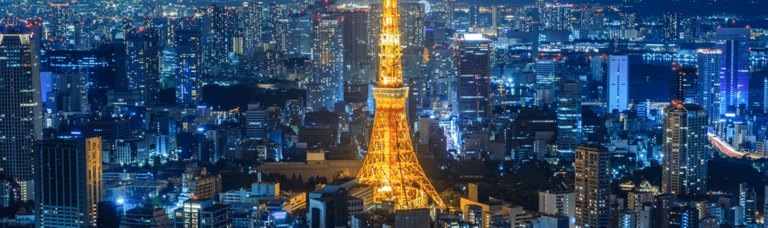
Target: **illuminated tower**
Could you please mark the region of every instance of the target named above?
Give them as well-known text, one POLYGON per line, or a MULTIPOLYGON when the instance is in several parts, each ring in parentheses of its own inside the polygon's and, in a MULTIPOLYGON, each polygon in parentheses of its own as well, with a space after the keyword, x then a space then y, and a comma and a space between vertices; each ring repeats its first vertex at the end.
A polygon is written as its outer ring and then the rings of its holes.
POLYGON ((707 168, 706 155, 707 151, 705 147, 707 130, 707 111, 695 104, 686 104, 677 100, 673 100, 671 104, 664 109, 662 146, 663 150, 663 155, 662 182, 661 189, 663 193, 692 196, 702 195, 706 193, 707 168))
POLYGON ((398 22, 397 0, 384 0, 382 5, 381 22, 381 30, 379 44, 379 56, 378 85, 372 90, 376 102, 374 126, 370 140, 368 153, 362 166, 357 176, 359 183, 371 186, 374 191, 374 203, 389 202, 394 203, 395 210, 406 210, 422 208, 428 208, 430 198, 435 206, 444 208, 445 206, 419 164, 410 139, 410 131, 406 117, 405 104, 408 94, 408 87, 404 87, 402 74, 400 37, 398 22))

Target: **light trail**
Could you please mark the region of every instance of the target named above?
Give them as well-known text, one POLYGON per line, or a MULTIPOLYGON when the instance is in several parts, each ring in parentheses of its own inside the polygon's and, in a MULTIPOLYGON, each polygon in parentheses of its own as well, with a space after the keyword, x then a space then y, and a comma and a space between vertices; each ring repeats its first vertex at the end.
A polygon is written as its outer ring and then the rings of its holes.
POLYGON ((765 157, 763 155, 742 153, 732 146, 718 137, 711 133, 708 133, 708 138, 711 144, 718 150, 725 155, 729 157, 736 158, 741 158, 747 155, 750 159, 755 160, 760 159, 765 157))

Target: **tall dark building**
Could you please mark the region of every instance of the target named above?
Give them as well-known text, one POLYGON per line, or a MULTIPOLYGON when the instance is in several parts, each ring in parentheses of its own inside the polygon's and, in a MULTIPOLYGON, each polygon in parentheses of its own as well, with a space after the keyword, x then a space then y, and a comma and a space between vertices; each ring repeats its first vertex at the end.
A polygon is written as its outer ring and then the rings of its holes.
POLYGON ((160 70, 159 59, 161 50, 160 43, 160 37, 154 28, 139 28, 130 30, 126 36, 126 45, 128 55, 127 68, 128 89, 132 91, 139 91, 143 99, 144 103, 149 104, 153 103, 157 101, 160 84, 160 70))
POLYGON ((695 68, 685 67, 675 67, 673 77, 671 77, 670 89, 671 89, 670 93, 673 100, 679 100, 685 103, 697 104, 701 104, 701 102, 699 94, 700 76, 695 68))
POLYGON ((718 41, 718 45, 722 52, 720 64, 720 78, 721 80, 720 85, 721 103, 720 114, 734 111, 738 106, 743 104, 749 106, 749 52, 750 28, 718 28, 716 37, 718 41))
POLYGON ((73 227, 96 226, 98 206, 102 199, 102 149, 100 136, 91 138, 69 139, 54 139, 41 141, 37 147, 35 163, 40 168, 36 176, 36 191, 35 196, 37 223, 40 227, 73 227))
POLYGON ((757 223, 756 217, 757 213, 757 195, 753 187, 749 186, 745 183, 741 183, 739 186, 739 205, 744 211, 744 216, 743 220, 744 224, 749 226, 753 225, 757 223))
POLYGON ((558 97, 557 116, 557 149, 559 153, 573 153, 576 146, 581 144, 582 140, 582 121, 581 117, 582 113, 581 106, 581 94, 582 84, 575 81, 568 81, 560 84, 560 96, 558 97))
POLYGON ((599 146, 583 146, 576 148, 574 165, 575 175, 575 207, 576 227, 605 228, 609 227, 610 215, 609 201, 610 193, 610 153, 606 147, 599 146))
POLYGON ((370 66, 372 59, 368 58, 368 48, 369 48, 367 35, 368 29, 368 10, 345 10, 339 13, 343 35, 342 36, 344 52, 344 63, 349 70, 344 71, 347 75, 345 76, 347 83, 368 83, 369 80, 364 73, 363 75, 360 71, 370 66))
POLYGON ((187 29, 183 30, 177 30, 175 33, 175 47, 178 70, 176 83, 176 95, 178 103, 184 103, 188 104, 199 98, 201 93, 200 78, 203 54, 202 49, 202 35, 199 30, 191 29, 187 29))
POLYGON ((36 140, 41 139, 43 126, 40 86, 40 74, 37 61, 37 55, 34 45, 30 40, 31 34, 0 34, 0 172, 17 180, 32 180, 35 169, 33 165, 34 144, 36 140))
POLYGON ((458 79, 457 86, 458 110, 459 118, 464 122, 477 122, 485 120, 489 118, 490 109, 489 105, 490 81, 490 39, 482 34, 461 34, 457 40, 459 46, 456 54, 458 65, 458 79))
POLYGON ((706 155, 707 151, 705 147, 707 134, 707 113, 699 106, 695 104, 685 104, 679 101, 673 101, 664 111, 662 144, 663 152, 662 184, 661 189, 662 193, 678 195, 702 195, 706 193, 707 185, 707 170, 706 155))

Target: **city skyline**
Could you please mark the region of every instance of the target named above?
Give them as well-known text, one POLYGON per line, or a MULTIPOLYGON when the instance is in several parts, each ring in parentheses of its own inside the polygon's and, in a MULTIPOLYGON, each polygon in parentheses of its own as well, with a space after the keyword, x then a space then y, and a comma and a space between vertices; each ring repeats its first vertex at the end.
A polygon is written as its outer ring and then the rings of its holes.
POLYGON ((162 0, 0 0, 0 227, 480 227, 584 228, 589 227, 649 228, 654 227, 763 227, 768 216, 768 28, 763 1, 733 0, 628 1, 586 0, 473 1, 457 0, 299 0, 295 1, 213 0, 168 1, 162 0))

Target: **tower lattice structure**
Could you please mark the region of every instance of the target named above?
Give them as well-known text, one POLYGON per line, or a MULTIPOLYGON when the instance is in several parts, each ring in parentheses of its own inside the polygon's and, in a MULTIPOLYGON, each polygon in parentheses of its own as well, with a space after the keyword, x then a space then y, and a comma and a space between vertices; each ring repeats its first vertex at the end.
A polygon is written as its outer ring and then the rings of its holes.
POLYGON ((394 203, 395 210, 406 210, 430 207, 430 198, 434 206, 442 208, 446 207, 427 177, 417 159, 410 137, 410 129, 406 116, 405 106, 409 88, 403 85, 400 38, 397 0, 383 0, 381 18, 381 29, 379 45, 379 67, 377 79, 378 83, 373 92, 376 106, 374 124, 367 155, 357 176, 358 182, 373 187, 374 203, 389 202, 394 203))

